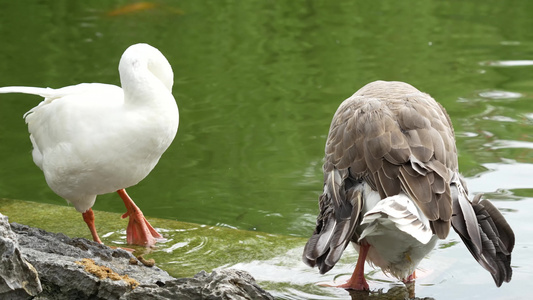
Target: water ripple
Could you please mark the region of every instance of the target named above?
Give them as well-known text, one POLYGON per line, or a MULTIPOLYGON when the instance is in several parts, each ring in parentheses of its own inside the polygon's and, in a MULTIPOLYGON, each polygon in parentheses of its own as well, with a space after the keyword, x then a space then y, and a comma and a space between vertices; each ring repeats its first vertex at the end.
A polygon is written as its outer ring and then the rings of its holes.
POLYGON ((495 60, 493 61, 484 61, 479 63, 480 65, 485 66, 506 67, 528 66, 533 66, 533 60, 495 60))
POLYGON ((520 163, 512 160, 508 160, 504 163, 487 163, 482 165, 490 171, 488 171, 481 174, 475 178, 471 178, 467 181, 470 193, 485 192, 490 191, 496 188, 509 190, 518 189, 526 189, 531 188, 531 174, 533 174, 533 164, 525 163, 520 163))
POLYGON ((533 149, 533 142, 522 141, 510 140, 496 140, 492 142, 483 145, 492 149, 497 149, 516 148, 522 148, 533 149))
POLYGON ((484 98, 497 99, 512 99, 521 98, 523 95, 519 93, 499 90, 492 90, 490 91, 480 92, 479 95, 480 96, 484 98))

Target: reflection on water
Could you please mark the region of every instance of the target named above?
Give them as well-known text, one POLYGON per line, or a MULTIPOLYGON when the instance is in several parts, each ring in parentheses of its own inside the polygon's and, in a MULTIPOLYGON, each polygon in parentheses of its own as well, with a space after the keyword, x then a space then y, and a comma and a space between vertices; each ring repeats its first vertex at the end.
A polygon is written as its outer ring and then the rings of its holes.
MULTIPOLYGON (((237 266, 249 270, 282 299, 347 298, 347 292, 318 287, 314 283, 351 273, 356 255, 349 251, 338 266, 324 277, 300 262, 301 249, 294 245, 286 255, 268 252, 272 244, 251 241, 272 238, 260 232, 307 238, 312 231, 317 211, 317 200, 322 188, 321 163, 325 139, 333 113, 341 102, 366 83, 377 79, 406 81, 433 96, 446 107, 456 130, 460 169, 467 180, 470 193, 486 193, 505 214, 518 236, 513 261, 515 274, 512 282, 499 289, 494 287, 489 275, 479 267, 453 235, 421 264, 429 275, 418 279, 417 295, 443 299, 464 298, 468 291, 480 291, 488 299, 519 298, 528 283, 524 279, 533 276, 533 267, 525 254, 531 249, 533 235, 526 221, 531 219, 533 192, 532 110, 533 26, 533 2, 493 3, 478 1, 451 4, 443 0, 412 3, 394 1, 366 2, 312 1, 242 1, 238 5, 233 1, 160 1, 127 6, 119 1, 71 3, 65 0, 31 2, 7 1, 0 11, 0 85, 62 86, 82 82, 118 83, 117 63, 120 55, 129 44, 145 41, 158 47, 169 59, 175 71, 174 93, 180 107, 181 122, 177 138, 151 175, 128 192, 148 216, 247 230, 258 237, 234 241, 243 245, 240 251, 213 251, 212 246, 227 242, 207 234, 217 228, 193 226, 183 231, 168 231, 169 237, 153 255, 178 275, 181 265, 208 268, 237 266), (245 252, 261 247, 261 260, 245 252), (199 231, 209 236, 201 239, 199 231), (193 259, 194 253, 205 254, 193 259)), ((22 114, 38 103, 40 99, 22 95, 0 95, 0 197, 21 199, 65 205, 46 185, 42 174, 31 160, 30 145, 22 114)), ((95 209, 120 213, 124 208, 116 195, 98 196, 95 209)), ((393 283, 379 272, 371 274, 371 286, 387 291, 393 283)), ((104 237, 119 244, 124 242, 124 232, 109 232, 104 237)))
MULTIPOLYGON (((519 163, 515 161, 508 161, 501 163, 488 163, 483 165, 488 171, 468 180, 468 188, 471 193, 488 192, 494 192, 498 190, 511 190, 509 191, 525 189, 531 189, 531 175, 533 172, 533 164, 519 163)), ((533 192, 531 190, 526 196, 532 196, 533 192)))
POLYGON ((519 93, 506 91, 492 90, 494 91, 487 91, 479 93, 479 96, 486 98, 497 99, 514 99, 523 97, 523 95, 519 93))
POLYGON ((490 61, 482 62, 479 64, 489 66, 504 67, 508 67, 527 66, 533 66, 533 60, 508 60, 504 61, 490 61))

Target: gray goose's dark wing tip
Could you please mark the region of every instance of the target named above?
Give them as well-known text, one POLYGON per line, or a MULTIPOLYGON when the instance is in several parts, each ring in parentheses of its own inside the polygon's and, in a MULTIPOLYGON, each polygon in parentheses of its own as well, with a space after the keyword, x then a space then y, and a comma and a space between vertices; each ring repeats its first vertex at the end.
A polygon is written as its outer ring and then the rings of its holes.
POLYGON ((302 256, 302 262, 311 267, 314 267, 316 264, 316 260, 312 258, 311 253, 310 247, 309 244, 309 240, 308 242, 304 248, 304 250, 302 256))
POLYGON ((497 286, 500 287, 503 282, 510 282, 512 278, 511 255, 515 242, 515 236, 513 230, 498 209, 488 200, 481 200, 481 194, 475 197, 472 203, 480 224, 482 231, 486 236, 482 236, 484 245, 486 243, 492 242, 496 251, 495 256, 491 256, 496 272, 490 272, 497 286))
MULTIPOLYGON (((481 200, 481 194, 478 194, 471 203, 471 207, 475 214, 477 223, 479 227, 479 237, 481 240, 481 249, 473 242, 474 238, 468 235, 466 230, 461 230, 463 220, 452 219, 452 225, 463 241, 468 249, 481 266, 491 273, 497 287, 501 286, 503 282, 510 282, 512 277, 511 258, 511 253, 514 247, 515 239, 514 233, 509 225, 503 216, 495 206, 489 200, 481 200)), ((454 215, 458 212, 454 210, 454 215)))
POLYGON ((317 224, 315 230, 305 246, 303 252, 302 259, 304 263, 312 267, 318 266, 320 273, 323 274, 331 270, 340 258, 344 250, 352 239, 357 225, 362 203, 360 192, 352 189, 345 191, 344 181, 336 182, 327 182, 338 177, 331 173, 332 176, 328 176, 325 185, 327 191, 320 196, 320 206, 321 210, 317 220, 317 224), (335 188, 329 187, 335 184, 335 188), (336 197, 338 201, 331 199, 336 197), (352 203, 357 204, 353 207, 352 203))
POLYGON ((514 233, 512 229, 506 220, 500 212, 490 201, 485 199, 481 200, 482 193, 474 197, 473 203, 482 206, 488 214, 494 223, 494 226, 498 229, 499 237, 503 244, 503 249, 510 253, 511 253, 514 247, 515 241, 515 237, 514 233))

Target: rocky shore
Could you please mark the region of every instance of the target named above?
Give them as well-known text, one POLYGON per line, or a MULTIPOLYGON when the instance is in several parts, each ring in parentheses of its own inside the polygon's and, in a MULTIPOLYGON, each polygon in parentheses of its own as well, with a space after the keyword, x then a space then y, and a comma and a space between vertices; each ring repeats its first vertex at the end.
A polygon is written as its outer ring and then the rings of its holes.
POLYGON ((208 273, 202 270, 192 278, 175 278, 149 261, 135 257, 130 253, 121 249, 113 249, 82 238, 70 238, 62 234, 57 234, 15 223, 9 224, 6 216, 0 214, 0 299, 33 299, 37 300, 90 299, 214 299, 273 299, 272 295, 259 287, 252 276, 245 271, 235 270, 219 270, 208 273))

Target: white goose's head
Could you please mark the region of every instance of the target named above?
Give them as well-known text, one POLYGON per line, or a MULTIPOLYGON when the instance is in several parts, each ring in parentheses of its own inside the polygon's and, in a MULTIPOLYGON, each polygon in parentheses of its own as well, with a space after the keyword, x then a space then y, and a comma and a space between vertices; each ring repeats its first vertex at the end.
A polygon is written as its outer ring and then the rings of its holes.
POLYGON ((159 50, 154 47, 144 43, 141 43, 132 45, 126 49, 121 58, 119 65, 119 70, 122 87, 127 88, 130 83, 135 84, 145 84, 145 79, 141 78, 141 76, 146 75, 147 71, 153 75, 171 92, 173 84, 173 72, 171 66, 166 58, 159 50))

